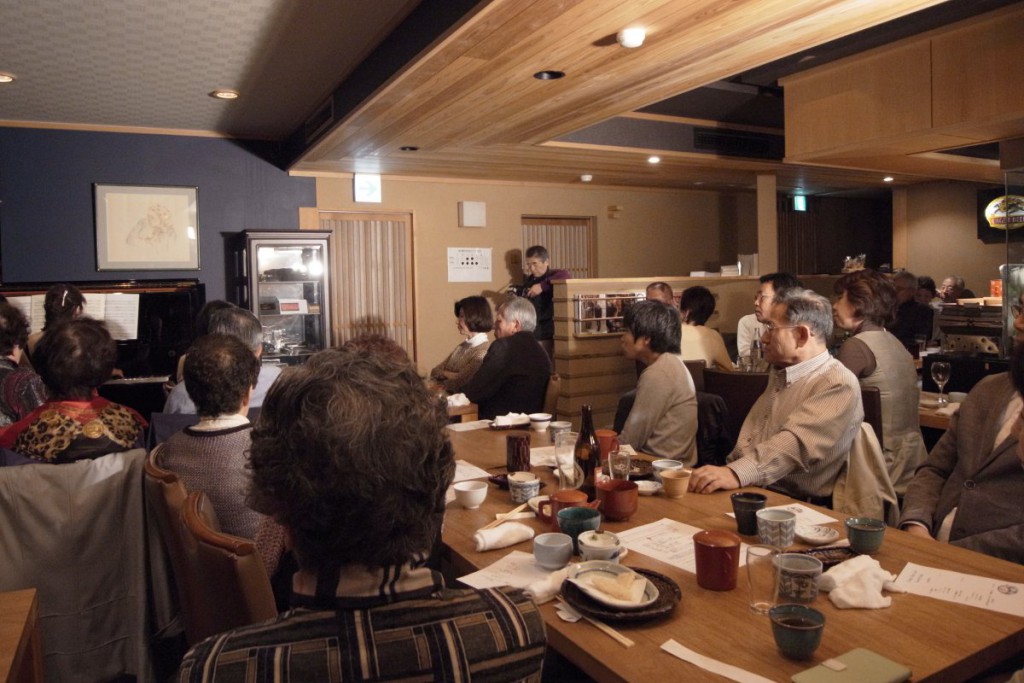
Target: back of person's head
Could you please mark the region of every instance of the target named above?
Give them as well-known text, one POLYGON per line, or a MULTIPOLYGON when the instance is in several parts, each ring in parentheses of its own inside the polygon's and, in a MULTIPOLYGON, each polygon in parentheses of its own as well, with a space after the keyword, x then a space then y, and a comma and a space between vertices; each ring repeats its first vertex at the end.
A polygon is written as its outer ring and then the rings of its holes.
POLYGON ((223 308, 211 314, 208 333, 214 333, 227 334, 235 337, 248 346, 253 354, 262 348, 262 326, 258 318, 251 311, 235 306, 228 308, 223 308))
POLYGON ((312 572, 350 564, 378 568, 425 557, 440 530, 445 508, 445 492, 454 475, 453 451, 444 430, 448 415, 444 403, 433 397, 411 364, 348 346, 316 353, 306 364, 286 369, 268 392, 253 430, 251 453, 252 482, 249 500, 254 509, 271 515, 289 530, 299 564, 312 572))
POLYGON ((645 293, 648 300, 654 300, 674 306, 674 293, 670 285, 662 281, 657 281, 647 285, 645 293))
POLYGON ((80 290, 72 284, 59 283, 51 286, 47 291, 44 298, 44 324, 43 329, 48 331, 52 327, 75 317, 85 305, 86 299, 80 290))
POLYGON ((205 303, 197 315, 196 320, 196 335, 201 336, 209 333, 210 320, 215 312, 236 307, 232 303, 222 300, 212 300, 205 303))
POLYGON ((494 322, 490 304, 486 298, 481 296, 470 296, 455 302, 455 317, 463 316, 467 329, 473 332, 490 332, 493 328, 494 322))
POLYGON ((714 296, 708 288, 701 286, 694 286, 686 289, 682 292, 680 303, 680 309, 685 315, 686 320, 689 324, 704 325, 714 312, 716 303, 714 296))
POLYGON ((644 301, 633 304, 624 314, 624 325, 636 340, 647 336, 650 340, 650 349, 656 353, 680 353, 680 346, 681 334, 679 315, 674 307, 657 301, 644 301))
POLYGON ((896 299, 896 290, 892 282, 882 274, 870 269, 865 269, 845 274, 834 283, 834 293, 840 296, 845 293, 847 299, 853 307, 855 316, 879 326, 890 325, 894 318, 896 299))
POLYGON ((394 340, 379 334, 364 334, 345 342, 342 348, 370 354, 386 356, 396 363, 411 363, 408 353, 394 340))
POLYGON ((937 294, 937 289, 936 284, 933 278, 926 275, 917 277, 917 285, 918 289, 929 290, 933 297, 937 294))
POLYGON ((187 352, 183 371, 186 390, 195 405, 199 416, 210 417, 237 413, 251 388, 255 386, 260 370, 260 362, 249 347, 236 337, 219 333, 199 336, 187 352))
POLYGON ((892 284, 898 289, 902 288, 917 289, 919 278, 911 272, 904 270, 900 270, 892 275, 892 284))
POLYGON ((526 258, 536 258, 543 262, 548 262, 550 259, 548 250, 543 245, 535 245, 528 247, 525 253, 526 258))
POLYGON ((117 346, 103 323, 90 318, 77 318, 58 325, 42 337, 33 356, 33 361, 42 380, 56 400, 89 400, 94 390, 109 379, 117 361, 117 346))
POLYGON ((827 345, 831 338, 833 331, 833 311, 829 300, 812 290, 797 287, 784 290, 781 296, 777 294, 774 300, 774 304, 781 304, 786 307, 788 324, 793 325, 807 325, 813 334, 823 343, 827 345))
POLYGON ((792 288, 803 288, 802 282, 792 274, 784 272, 776 272, 760 276, 759 282, 763 284, 767 283, 771 283, 773 289, 776 294, 782 291, 792 288))
POLYGON ((537 323, 536 310, 532 303, 526 298, 522 297, 511 297, 498 306, 497 312, 506 322, 519 321, 521 331, 534 332, 537 323))
POLYGON ((9 356, 13 351, 15 346, 25 349, 29 332, 29 324, 23 313, 19 309, 8 303, 0 303, 0 357, 9 356))

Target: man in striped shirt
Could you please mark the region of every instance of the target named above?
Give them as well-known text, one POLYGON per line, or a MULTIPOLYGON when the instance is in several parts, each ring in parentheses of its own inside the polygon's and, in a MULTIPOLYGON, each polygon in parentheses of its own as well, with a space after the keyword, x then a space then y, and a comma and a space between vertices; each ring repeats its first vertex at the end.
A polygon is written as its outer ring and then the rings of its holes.
POLYGON ((751 409, 742 426, 736 445, 725 466, 707 466, 696 469, 690 481, 690 490, 705 493, 744 486, 771 486, 794 497, 819 504, 829 504, 833 486, 844 464, 864 416, 858 379, 827 351, 833 328, 832 308, 828 300, 810 290, 795 288, 776 294, 761 338, 766 360, 772 365, 768 387, 751 409))
POLYGON ((446 408, 433 399, 404 352, 390 353, 349 342, 344 348, 319 352, 305 364, 285 371, 269 392, 252 434, 250 500, 256 510, 270 515, 283 526, 301 568, 293 577, 292 609, 273 620, 229 631, 199 643, 185 656, 179 675, 181 682, 318 681, 539 681, 545 648, 545 626, 536 605, 519 589, 458 590, 446 588, 440 574, 425 564, 431 545, 439 536, 445 509, 445 494, 455 472, 453 449, 445 434, 446 408))

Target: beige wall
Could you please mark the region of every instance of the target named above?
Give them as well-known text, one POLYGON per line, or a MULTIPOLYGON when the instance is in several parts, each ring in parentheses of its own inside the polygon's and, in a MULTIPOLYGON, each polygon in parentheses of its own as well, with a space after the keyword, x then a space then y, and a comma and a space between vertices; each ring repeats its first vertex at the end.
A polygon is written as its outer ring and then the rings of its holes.
POLYGON ((317 205, 320 210, 402 211, 413 213, 417 344, 417 361, 422 370, 439 363, 461 339, 455 329, 452 305, 458 298, 481 293, 492 297, 514 277, 506 265, 508 252, 520 249, 520 219, 522 215, 589 216, 596 217, 598 277, 650 277, 678 275, 713 267, 740 254, 756 250, 756 202, 754 193, 722 193, 706 191, 634 190, 593 187, 528 186, 516 184, 489 184, 383 179, 383 205, 354 204, 351 179, 347 177, 322 177, 317 179, 317 205), (445 252, 448 247, 492 247, 493 279, 491 283, 448 283, 445 252), (486 202, 487 228, 458 228, 458 201, 486 202), (608 206, 621 206, 617 218, 608 218, 608 206))
POLYGON ((942 279, 949 274, 960 274, 977 296, 986 296, 989 290, 989 280, 999 277, 998 266, 1006 261, 1006 250, 1004 245, 982 243, 977 237, 977 185, 951 181, 930 183, 912 186, 907 189, 907 269, 918 275, 931 275, 939 285, 942 279))

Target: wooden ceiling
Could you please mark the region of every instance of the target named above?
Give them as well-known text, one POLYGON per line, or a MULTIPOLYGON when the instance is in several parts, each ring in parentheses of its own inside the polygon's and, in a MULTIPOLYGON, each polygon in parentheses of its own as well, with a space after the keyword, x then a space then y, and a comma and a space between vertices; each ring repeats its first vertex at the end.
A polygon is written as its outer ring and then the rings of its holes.
MULTIPOLYGON (((296 172, 362 172, 421 177, 455 177, 484 180, 580 183, 580 174, 593 174, 593 184, 677 188, 751 188, 758 173, 777 173, 780 189, 802 188, 809 193, 882 186, 881 173, 790 165, 644 148, 627 149, 555 142, 556 138, 786 56, 938 4, 941 0, 643 0, 492 0, 479 5, 360 104, 340 117, 335 127, 305 150, 290 167, 296 172), (649 34, 643 47, 629 51, 616 45, 616 32, 630 26, 644 26, 649 34), (565 78, 539 81, 532 75, 543 70, 563 71, 565 78), (652 152, 662 157, 658 166, 646 162, 652 152)), ((942 174, 897 174, 895 184, 909 184, 942 174)))

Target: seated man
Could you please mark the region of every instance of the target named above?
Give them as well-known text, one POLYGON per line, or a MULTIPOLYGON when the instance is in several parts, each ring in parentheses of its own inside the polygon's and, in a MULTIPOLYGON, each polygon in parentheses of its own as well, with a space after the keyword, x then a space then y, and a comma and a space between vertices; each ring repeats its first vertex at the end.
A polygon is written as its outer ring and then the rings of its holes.
MULTIPOLYGON (((248 346, 258 360, 262 355, 262 326, 258 318, 248 310, 236 306, 216 311, 211 317, 209 325, 209 333, 219 333, 234 336, 248 346)), ((196 406, 189 397, 186 380, 174 386, 166 400, 163 413, 196 413, 196 406)), ((258 378, 250 400, 250 408, 260 407, 266 393, 281 372, 281 367, 274 365, 261 365, 258 378)))
POLYGON ((479 406, 479 418, 489 419, 512 412, 529 414, 543 410, 545 393, 551 373, 551 363, 548 355, 533 336, 536 320, 536 313, 533 305, 526 298, 514 297, 499 305, 496 312, 495 337, 479 369, 463 390, 468 399, 479 406))
POLYGON ((293 581, 292 610, 273 620, 227 632, 197 644, 186 656, 179 671, 180 681, 244 680, 315 681, 489 679, 539 681, 545 646, 544 623, 536 605, 519 589, 507 587, 478 590, 446 588, 441 574, 423 566, 432 544, 439 535, 445 511, 445 494, 455 472, 454 452, 443 431, 448 418, 442 404, 434 399, 410 363, 353 346, 314 354, 307 364, 288 369, 269 392, 253 432, 250 467, 253 475, 251 498, 255 506, 283 525, 301 566, 293 581))
POLYGON ((951 275, 944 278, 937 291, 938 295, 944 303, 956 303, 958 299, 965 298, 975 298, 974 292, 966 287, 965 281, 961 276, 955 275, 951 275))
POLYGON ((739 357, 749 357, 754 340, 760 340, 764 325, 768 318, 772 301, 775 296, 786 289, 794 287, 802 287, 802 283, 795 277, 788 273, 779 272, 764 275, 759 278, 759 288, 754 297, 754 312, 739 319, 737 327, 737 348, 739 357))
POLYGON ((827 351, 833 329, 832 307, 827 299, 809 290, 792 288, 775 297, 762 339, 766 359, 772 367, 767 388, 752 407, 743 424, 735 447, 725 467, 709 466, 695 469, 690 481, 690 490, 705 493, 744 486, 773 486, 793 497, 819 504, 830 505, 833 486, 844 464, 864 416, 858 379, 827 351))
POLYGON ((680 325, 678 311, 665 303, 647 301, 636 304, 625 313, 624 321, 625 330, 620 340, 625 357, 643 363, 645 367, 638 381, 635 399, 619 435, 620 442, 633 446, 636 450, 661 457, 677 459, 692 467, 696 462, 697 401, 693 380, 680 355, 680 325))
POLYGON ((907 489, 899 526, 908 532, 1024 564, 1024 517, 1021 512, 1024 495, 1024 449, 1021 438, 1023 404, 1020 393, 1024 388, 1024 345, 1018 344, 1011 360, 1011 372, 987 376, 972 389, 958 411, 951 417, 950 426, 916 472, 907 489))
POLYGON ((247 416, 249 400, 260 370, 260 363, 249 348, 235 337, 214 332, 199 338, 188 351, 183 372, 186 386, 200 418, 199 423, 173 435, 158 448, 157 459, 160 466, 177 473, 188 491, 200 490, 206 492, 216 511, 223 532, 254 540, 263 516, 249 508, 245 500, 249 477, 246 465, 250 441, 251 425, 247 416))
POLYGON ((895 274, 892 279, 896 290, 896 301, 895 322, 887 328, 907 349, 917 349, 919 341, 927 341, 931 340, 934 312, 930 305, 918 302, 915 298, 918 288, 918 278, 912 273, 904 271, 895 274))
POLYGON ((661 281, 650 283, 646 288, 645 295, 646 301, 657 301, 675 307, 675 303, 674 294, 671 286, 666 283, 661 281))

